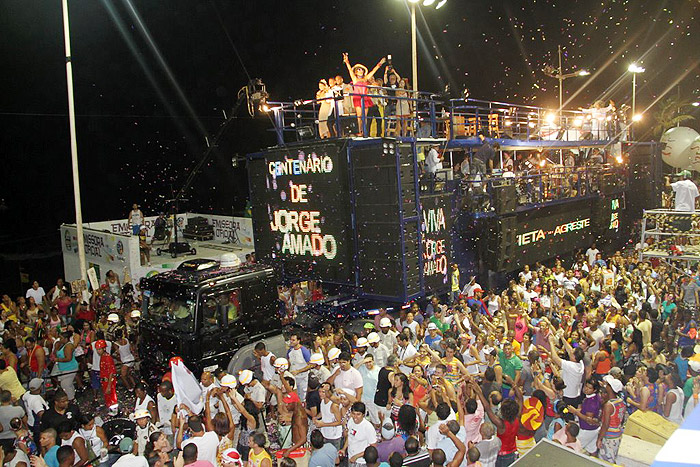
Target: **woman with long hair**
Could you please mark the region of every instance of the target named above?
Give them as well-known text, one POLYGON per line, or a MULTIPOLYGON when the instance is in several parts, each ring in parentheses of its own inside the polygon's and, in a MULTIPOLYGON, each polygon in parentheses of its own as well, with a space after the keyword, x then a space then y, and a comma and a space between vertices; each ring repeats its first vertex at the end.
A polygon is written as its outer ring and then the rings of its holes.
POLYGON ((364 108, 365 112, 374 105, 371 98, 367 96, 368 92, 368 86, 374 75, 385 61, 383 57, 372 70, 368 72, 368 68, 361 64, 350 65, 349 57, 347 53, 343 53, 343 60, 348 70, 353 86, 355 95, 351 96, 357 117, 358 123, 358 132, 359 136, 364 136, 362 122, 363 118, 363 98, 364 100, 364 108))
POLYGON ((322 139, 330 138, 331 134, 328 124, 329 115, 330 115, 332 111, 333 99, 332 101, 333 93, 328 83, 325 79, 321 79, 318 85, 318 89, 316 93, 316 99, 319 103, 318 119, 319 137, 322 139))
POLYGON ((392 420, 396 423, 400 408, 404 405, 412 403, 412 392, 410 387, 410 383, 407 376, 402 373, 395 373, 393 381, 392 388, 389 392, 389 398, 387 408, 391 413, 392 420))

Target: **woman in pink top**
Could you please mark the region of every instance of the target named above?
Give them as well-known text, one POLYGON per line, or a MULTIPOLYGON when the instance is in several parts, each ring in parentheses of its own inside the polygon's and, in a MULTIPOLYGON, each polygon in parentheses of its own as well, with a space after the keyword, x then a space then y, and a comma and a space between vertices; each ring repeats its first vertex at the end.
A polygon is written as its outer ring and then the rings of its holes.
POLYGON ((383 57, 369 73, 363 64, 350 65, 349 57, 347 53, 343 53, 343 60, 346 65, 352 81, 355 95, 352 98, 358 121, 358 134, 363 137, 363 127, 362 123, 363 109, 363 97, 364 99, 364 105, 365 113, 373 104, 371 98, 365 95, 368 93, 367 87, 375 73, 385 61, 383 57))

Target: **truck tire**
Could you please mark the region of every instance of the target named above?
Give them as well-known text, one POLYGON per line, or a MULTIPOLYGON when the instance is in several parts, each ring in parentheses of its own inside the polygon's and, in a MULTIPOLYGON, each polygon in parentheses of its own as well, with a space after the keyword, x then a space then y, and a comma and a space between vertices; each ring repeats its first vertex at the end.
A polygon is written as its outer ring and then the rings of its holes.
POLYGON ((233 375, 237 376, 239 372, 245 369, 250 369, 254 371, 256 378, 261 379, 262 375, 260 369, 259 361, 253 355, 253 351, 256 344, 261 341, 265 343, 267 350, 278 357, 286 357, 287 349, 287 345, 282 333, 261 339, 251 339, 250 343, 238 349, 227 365, 227 373, 233 375))

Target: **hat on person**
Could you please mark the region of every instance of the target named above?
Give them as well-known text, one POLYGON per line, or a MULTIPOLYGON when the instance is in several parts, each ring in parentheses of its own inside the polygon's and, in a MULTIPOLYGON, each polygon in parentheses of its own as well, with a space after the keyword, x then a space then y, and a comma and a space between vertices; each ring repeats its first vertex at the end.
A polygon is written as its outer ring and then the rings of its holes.
POLYGON ((282 357, 280 358, 276 358, 274 363, 273 365, 277 368, 284 368, 285 370, 289 368, 289 363, 287 359, 282 357))
POLYGON ((118 314, 116 313, 110 313, 107 318, 108 321, 115 323, 119 322, 120 319, 118 314))
POLYGON ((356 393, 352 390, 348 388, 338 388, 344 395, 355 396, 356 393))
POLYGON ((320 353, 313 353, 310 358, 309 363, 318 365, 322 365, 324 362, 324 358, 322 354, 320 353))
POLYGON ((692 174, 689 170, 682 170, 682 171, 677 174, 677 175, 681 177, 689 178, 693 175, 692 174))
POLYGON ((221 386, 227 387, 230 388, 235 388, 237 385, 237 381, 236 379, 233 375, 227 374, 221 378, 220 382, 221 386))
POLYGON ((130 315, 132 319, 133 318, 140 318, 141 316, 141 311, 137 309, 133 309, 135 310, 132 310, 130 315))
POLYGON ((95 349, 106 349, 107 345, 105 340, 100 339, 95 342, 95 349))
POLYGON ((237 466, 242 467, 242 459, 240 453, 234 448, 230 448, 223 451, 221 458, 221 462, 225 464, 230 463, 234 464, 237 466))
POLYGON ((357 340, 356 347, 368 347, 369 344, 367 338, 361 337, 357 340))
POLYGON ((542 425, 544 418, 544 410, 541 401, 535 397, 531 397, 524 401, 521 414, 520 421, 524 428, 531 431, 535 431, 542 425))
POLYGON ((478 287, 477 287, 473 289, 473 293, 480 292, 484 293, 484 290, 478 287))
POLYGON ((285 394, 282 400, 283 400, 284 403, 289 404, 296 402, 300 402, 300 398, 296 392, 290 392, 286 394, 285 394))
POLYGON ((387 328, 391 327, 391 320, 388 318, 385 317, 380 320, 380 327, 383 328, 387 328))
POLYGON ((366 77, 367 73, 368 75, 368 71, 367 67, 361 64, 355 64, 352 68, 353 73, 355 73, 355 69, 360 68, 364 70, 364 76, 366 77))
POLYGON ((30 390, 35 390, 41 388, 43 384, 43 380, 40 378, 34 378, 30 381, 28 386, 30 390))
POLYGON ((380 338, 378 333, 374 332, 372 332, 367 336, 367 340, 369 344, 379 343, 380 342, 380 338))
POLYGON ((694 358, 692 356, 691 359, 688 360, 688 364, 691 369, 695 372, 700 372, 700 361, 692 359, 694 358))
POLYGON ((603 377, 603 381, 608 384, 609 384, 612 389, 615 393, 619 393, 623 388, 622 382, 611 375, 609 374, 603 377))
POLYGON ((623 376, 623 371, 618 367, 613 367, 609 370, 608 374, 614 376, 612 377, 618 378, 623 376))
POLYGON ((151 414, 148 409, 139 409, 134 412, 134 420, 136 420, 147 417, 151 417, 151 414))
POLYGON ((340 355, 341 351, 338 348, 334 347, 328 351, 328 359, 332 361, 333 360, 337 360, 340 355))
POLYGON ((363 325, 364 329, 374 329, 375 327, 373 323, 369 322, 368 322, 363 325))
POLYGON ((239 373, 239 379, 238 377, 239 382, 241 385, 245 385, 249 384, 252 380, 253 379, 253 375, 252 371, 248 370, 244 370, 239 373))
POLYGON ((382 425, 381 432, 382 438, 388 440, 393 439, 395 435, 395 428, 393 422, 389 421, 387 421, 382 425))
POLYGON ((124 454, 131 453, 133 450, 133 441, 132 439, 128 437, 123 437, 119 443, 119 451, 124 454))
POLYGON ((437 325, 433 322, 431 322, 427 325, 427 329, 430 330, 436 330, 438 329, 437 325))

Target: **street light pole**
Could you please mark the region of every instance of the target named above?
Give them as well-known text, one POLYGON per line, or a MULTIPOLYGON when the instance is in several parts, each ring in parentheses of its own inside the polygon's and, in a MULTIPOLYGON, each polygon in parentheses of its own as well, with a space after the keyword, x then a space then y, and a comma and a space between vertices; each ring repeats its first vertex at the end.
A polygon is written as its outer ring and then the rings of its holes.
POLYGON ((87 285, 87 277, 85 251, 81 204, 78 158, 74 98, 71 49, 70 46, 70 34, 68 10, 68 0, 62 0, 65 51, 68 101, 69 121, 71 144, 71 154, 73 181, 74 198, 76 214, 76 223, 79 263, 81 278, 87 285))
POLYGON ((637 74, 645 72, 645 68, 640 66, 635 63, 631 63, 628 68, 628 72, 632 73, 633 77, 633 83, 632 106, 632 119, 629 130, 631 139, 635 138, 634 137, 634 124, 639 118, 636 113, 636 78, 637 74))
POLYGON ((561 44, 558 47, 558 69, 559 91, 559 116, 561 120, 563 104, 563 76, 562 65, 561 44))
MULTIPOLYGON (((416 12, 416 3, 410 3, 411 15, 411 30, 412 52, 412 69, 413 89, 416 93, 418 90, 418 70, 417 43, 416 12)), ((414 94, 414 98, 416 97, 414 94)))
POLYGON ((633 85, 632 106, 632 116, 634 117, 636 114, 636 77, 637 73, 635 71, 633 74, 633 85))

